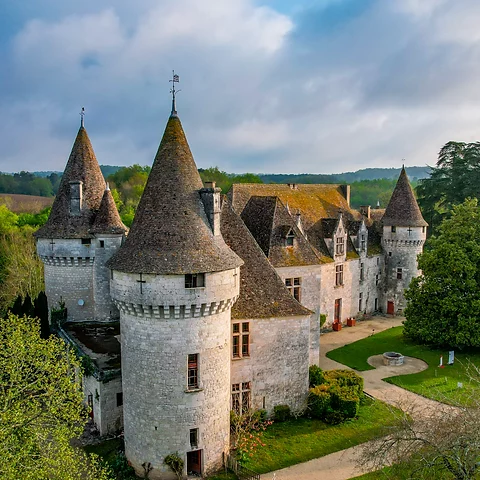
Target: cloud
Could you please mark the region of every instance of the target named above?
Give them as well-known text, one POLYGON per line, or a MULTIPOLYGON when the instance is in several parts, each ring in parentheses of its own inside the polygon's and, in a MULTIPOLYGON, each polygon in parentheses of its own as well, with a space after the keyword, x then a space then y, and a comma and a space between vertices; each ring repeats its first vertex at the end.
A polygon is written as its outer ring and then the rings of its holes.
POLYGON ((475 140, 478 121, 480 58, 479 7, 475 0, 365 0, 302 0, 293 7, 282 0, 234 0, 202 3, 195 0, 152 0, 101 2, 86 0, 78 5, 51 0, 42 12, 33 1, 26 4, 22 27, 1 46, 7 75, 1 80, 0 105, 8 121, 0 136, 4 148, 0 161, 0 170, 39 169, 63 169, 79 120, 78 113, 82 105, 87 108, 86 124, 100 163, 114 164, 151 163, 169 112, 168 80, 173 67, 180 76, 178 108, 194 155, 200 167, 215 165, 227 171, 286 172, 337 172, 375 166, 398 166, 405 157, 407 165, 434 163, 439 148, 450 139, 475 140))

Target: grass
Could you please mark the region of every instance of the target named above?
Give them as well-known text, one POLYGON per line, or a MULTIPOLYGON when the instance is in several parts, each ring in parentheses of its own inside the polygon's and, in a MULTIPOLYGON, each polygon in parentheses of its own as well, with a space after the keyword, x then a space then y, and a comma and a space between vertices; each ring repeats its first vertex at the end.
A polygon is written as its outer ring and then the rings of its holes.
POLYGON ((92 453, 97 455, 103 459, 108 463, 111 463, 115 458, 118 452, 121 450, 123 451, 123 440, 120 438, 113 438, 94 445, 88 445, 84 447, 85 451, 88 453, 92 453))
MULTIPOLYGON (((363 475, 355 477, 349 480, 405 480, 406 478, 410 478, 411 470, 400 465, 397 465, 393 467, 386 467, 380 470, 373 472, 367 473, 363 475)), ((437 472, 432 469, 429 469, 428 474, 428 480, 451 480, 454 478, 451 474, 444 472, 437 472)))
POLYGON ((224 473, 222 472, 208 477, 208 480, 237 480, 237 476, 233 473, 232 472, 228 472, 224 473))
POLYGON ((280 423, 275 423, 268 428, 262 437, 265 447, 259 447, 248 461, 245 466, 259 473, 265 473, 300 463, 357 445, 384 434, 385 428, 396 424, 395 412, 389 407, 379 401, 366 400, 365 405, 361 405, 358 418, 339 425, 328 425, 319 420, 302 418, 280 423))
POLYGON ((480 353, 476 352, 462 353, 455 351, 455 365, 439 368, 440 355, 443 355, 445 365, 448 358, 448 351, 435 349, 415 343, 403 336, 403 326, 394 327, 327 353, 327 357, 359 371, 369 370, 374 368, 367 363, 367 359, 371 356, 381 354, 387 351, 395 351, 407 356, 418 358, 426 362, 429 366, 426 370, 413 374, 389 377, 386 381, 431 399, 442 401, 443 403, 469 405, 478 404, 479 383, 472 379, 471 365, 480 366, 480 353), (463 383, 463 388, 458 388, 458 382, 463 383))

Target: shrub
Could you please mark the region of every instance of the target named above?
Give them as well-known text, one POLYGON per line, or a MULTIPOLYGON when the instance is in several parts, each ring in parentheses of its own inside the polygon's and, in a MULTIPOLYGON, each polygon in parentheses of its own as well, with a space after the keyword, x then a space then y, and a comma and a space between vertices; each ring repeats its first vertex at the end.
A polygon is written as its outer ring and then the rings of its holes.
POLYGON ((167 466, 169 466, 176 475, 178 479, 181 479, 183 474, 184 462, 183 460, 179 455, 177 451, 176 453, 170 454, 165 457, 164 462, 167 466))
POLYGON ((334 409, 342 414, 346 418, 353 418, 357 416, 359 410, 360 400, 358 396, 355 391, 353 391, 351 387, 339 387, 331 389, 332 403, 334 409))
POLYGON ((314 418, 324 419, 327 409, 331 407, 331 395, 329 391, 331 386, 325 384, 323 385, 319 385, 315 387, 310 389, 308 400, 308 403, 311 414, 314 418))
POLYGON ((364 382, 362 377, 351 370, 331 370, 329 371, 323 372, 323 374, 325 381, 330 384, 335 384, 341 387, 354 387, 353 389, 356 393, 359 398, 363 397, 364 382))
POLYGON ((324 419, 325 423, 333 425, 337 425, 344 422, 345 421, 345 417, 342 412, 329 408, 326 413, 324 419))
POLYGON ((253 413, 253 417, 256 422, 263 422, 267 421, 268 414, 266 409, 260 409, 258 410, 257 410, 253 413))
POLYGON ((313 365, 309 367, 309 384, 310 388, 315 387, 318 385, 320 385, 325 383, 325 379, 324 374, 322 369, 316 365, 313 365))
POLYGON ((279 422, 283 422, 289 419, 290 417, 290 407, 287 405, 278 405, 274 407, 274 417, 275 421, 279 422))

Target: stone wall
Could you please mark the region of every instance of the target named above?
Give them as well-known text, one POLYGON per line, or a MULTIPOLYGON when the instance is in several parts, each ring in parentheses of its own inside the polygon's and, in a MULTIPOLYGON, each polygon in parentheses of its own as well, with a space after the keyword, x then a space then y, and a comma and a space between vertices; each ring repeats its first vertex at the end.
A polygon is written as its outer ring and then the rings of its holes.
POLYGON ((114 271, 111 294, 120 306, 125 439, 126 455, 138 473, 143 472, 141 463, 150 462, 154 469, 150 475, 150 479, 171 478, 171 473, 163 461, 166 455, 176 452, 187 462, 187 451, 201 449, 204 474, 222 467, 222 453, 228 451, 230 423, 230 307, 239 294, 238 269, 206 275, 204 288, 186 289, 184 275, 145 275, 146 283, 142 285, 142 294, 137 281, 139 276, 114 271), (187 389, 187 359, 189 354, 199 354, 199 389, 187 389), (199 441, 197 448, 190 446, 190 429, 198 429, 199 441))
POLYGON ((308 391, 310 317, 304 316, 243 320, 239 323, 249 321, 250 331, 250 356, 231 360, 231 384, 251 382, 251 405, 253 409, 265 409, 272 415, 274 406, 285 404, 289 405, 293 411, 301 411, 305 410, 308 391))
POLYGON ((90 394, 93 401, 93 420, 99 431, 101 436, 119 432, 123 427, 123 408, 122 404, 118 405, 118 400, 122 400, 116 396, 122 393, 122 381, 121 376, 116 377, 106 382, 100 382, 93 376, 83 377, 83 388, 86 404, 88 401, 88 397, 90 394))

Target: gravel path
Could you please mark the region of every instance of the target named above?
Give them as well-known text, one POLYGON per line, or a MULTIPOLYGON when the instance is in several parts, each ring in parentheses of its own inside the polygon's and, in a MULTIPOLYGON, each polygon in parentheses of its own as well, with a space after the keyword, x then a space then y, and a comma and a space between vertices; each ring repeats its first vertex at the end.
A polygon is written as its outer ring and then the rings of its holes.
MULTIPOLYGON (((404 405, 415 405, 416 414, 429 415, 436 410, 437 403, 388 383, 381 380, 394 375, 413 373, 426 369, 428 365, 421 360, 405 356, 404 366, 383 366, 380 355, 368 358, 368 362, 377 368, 369 371, 357 372, 364 377, 364 388, 367 393, 381 400, 400 408, 404 405)), ((356 456, 359 450, 359 446, 340 451, 329 455, 287 468, 261 475, 261 480, 346 480, 362 474, 356 463, 356 456)), ((320 342, 320 359, 319 366, 323 369, 346 369, 347 367, 330 359, 325 356, 327 352, 392 327, 401 325, 404 318, 400 317, 391 318, 381 317, 374 317, 371 319, 360 322, 354 327, 344 327, 341 331, 322 334, 320 342)))

